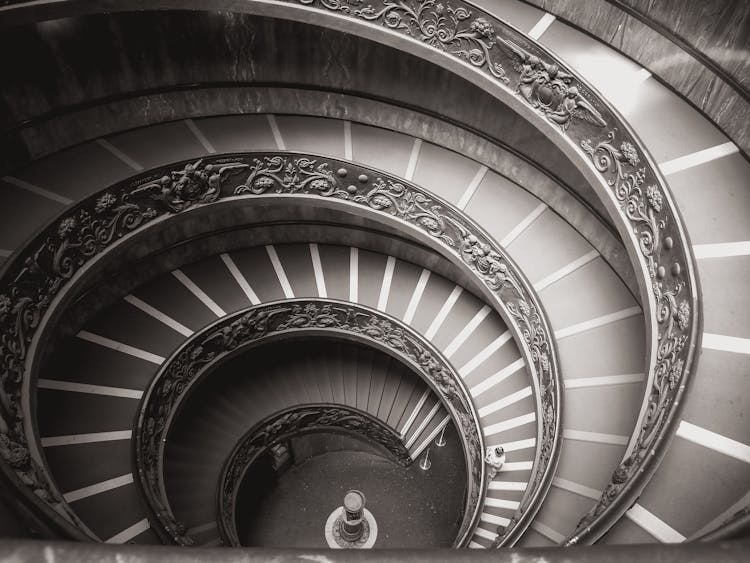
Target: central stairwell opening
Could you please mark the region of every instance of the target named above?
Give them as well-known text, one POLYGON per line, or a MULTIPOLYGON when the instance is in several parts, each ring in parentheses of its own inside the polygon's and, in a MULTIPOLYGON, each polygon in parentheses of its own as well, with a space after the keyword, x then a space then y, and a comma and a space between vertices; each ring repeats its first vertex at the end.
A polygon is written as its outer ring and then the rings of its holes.
MULTIPOLYGON (((427 472, 404 446, 400 456, 388 449, 379 433, 390 431, 402 444, 406 441, 400 432, 427 392, 431 403, 437 401, 420 377, 386 353, 352 342, 323 338, 306 338, 270 343, 241 353, 212 371, 191 393, 173 424, 164 459, 166 493, 176 517, 193 531, 215 520, 215 495, 227 478, 227 465, 242 442, 273 427, 281 412, 297 418, 293 429, 255 458, 241 461, 246 465, 234 498, 235 525, 241 546, 326 548, 325 524, 329 514, 340 506, 347 489, 363 490, 378 527, 378 545, 385 547, 449 547, 459 530, 466 493, 465 461, 459 439, 452 427, 443 435, 442 446, 429 445, 431 466, 427 472), (343 411, 343 423, 336 428, 306 423, 305 417, 321 412, 332 418, 343 411)), ((427 437, 435 423, 418 414, 416 424, 427 437)))

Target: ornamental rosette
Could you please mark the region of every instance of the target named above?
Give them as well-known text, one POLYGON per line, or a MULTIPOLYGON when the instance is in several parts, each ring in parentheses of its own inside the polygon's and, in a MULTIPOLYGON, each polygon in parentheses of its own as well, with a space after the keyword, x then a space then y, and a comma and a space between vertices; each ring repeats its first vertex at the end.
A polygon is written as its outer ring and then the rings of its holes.
POLYGON ((672 366, 668 375, 670 389, 675 389, 678 385, 682 377, 684 363, 682 359, 678 358, 672 366))
POLYGON ((388 198, 383 195, 376 195, 372 198, 371 202, 374 209, 386 209, 392 206, 392 202, 388 198))
POLYGON ((7 295, 3 294, 0 297, 0 316, 3 316, 7 314, 11 311, 12 303, 10 299, 7 295))
POLYGON ((621 145, 621 152, 626 161, 632 166, 637 166, 640 161, 637 151, 633 145, 629 142, 623 142, 621 145))
POLYGON ((646 196, 650 206, 654 209, 657 213, 661 211, 663 203, 663 196, 655 185, 649 185, 646 189, 646 196))
POLYGON ((493 27, 486 19, 482 18, 478 18, 472 22, 471 26, 471 30, 478 35, 486 37, 491 39, 495 35, 495 31, 493 27))
POLYGON ((16 445, 16 446, 9 450, 8 456, 7 460, 10 466, 15 469, 21 469, 25 468, 28 464, 30 460, 28 450, 20 445, 16 445))
POLYGON ((29 464, 29 456, 27 448, 14 441, 5 434, 0 434, 0 450, 8 463, 13 469, 22 470, 29 464))
POLYGON ((688 328, 690 319, 690 307, 689 303, 684 299, 679 305, 677 311, 677 318, 678 324, 681 330, 685 330, 688 328))
POLYGON ((531 310, 529 306, 525 300, 520 300, 518 303, 518 307, 522 314, 526 317, 527 317, 531 314, 531 310))
POLYGON ((61 239, 65 238, 76 228, 77 224, 75 217, 67 217, 60 222, 58 229, 58 234, 61 239))
POLYGON ((549 371, 551 366, 550 365, 549 357, 547 353, 543 353, 541 354, 540 355, 540 366, 543 372, 544 373, 550 372, 549 371))
POLYGON ((253 181, 253 186, 256 190, 260 191, 264 191, 274 186, 274 181, 270 178, 266 176, 260 176, 253 181))
POLYGON ((330 188, 330 183, 327 181, 323 179, 316 179, 311 182, 311 188, 315 190, 324 191, 330 188))
POLYGON ((626 466, 620 465, 615 471, 612 476, 612 482, 617 485, 620 485, 626 482, 629 476, 628 469, 626 466))
POLYGON ((190 350, 190 358, 191 360, 195 360, 200 357, 203 353, 203 349, 204 350, 202 346, 198 345, 199 346, 196 346, 190 350))
POLYGON ((109 193, 104 193, 97 201, 95 207, 95 212, 98 214, 104 213, 113 206, 116 202, 116 198, 113 194, 109 193))

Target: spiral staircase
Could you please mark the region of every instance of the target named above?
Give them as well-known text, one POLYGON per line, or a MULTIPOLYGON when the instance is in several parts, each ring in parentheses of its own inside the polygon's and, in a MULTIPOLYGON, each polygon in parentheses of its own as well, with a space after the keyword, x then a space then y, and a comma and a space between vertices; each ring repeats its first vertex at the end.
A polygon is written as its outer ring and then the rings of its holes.
MULTIPOLYGON (((65 2, 10 2, 0 9, 4 103, 0 227, 0 349, 2 377, 3 536, 128 544, 237 547, 238 484, 229 471, 242 446, 267 435, 280 413, 322 411, 354 417, 336 448, 372 451, 406 470, 415 490, 454 461, 462 479, 446 482, 462 508, 450 516, 450 535, 433 544, 402 544, 383 532, 374 548, 462 547, 534 555, 534 548, 565 546, 545 557, 612 558, 608 545, 686 543, 670 556, 684 560, 741 560, 744 543, 698 544, 746 537, 750 489, 750 430, 748 408, 750 237, 746 124, 728 123, 707 87, 702 108, 695 108, 694 92, 626 40, 606 33, 608 9, 629 18, 641 13, 628 2, 604 2, 588 20, 573 6, 516 1, 228 2, 65 2), (494 465, 489 454, 501 445, 505 463, 494 465), (433 470, 418 466, 432 455, 433 470)), ((686 51, 737 88, 725 103, 741 117, 748 89, 698 48, 686 51)), ((366 491, 375 517, 408 511, 392 490, 366 491)), ((263 449, 292 444, 295 433, 329 431, 297 424, 263 449)), ((23 558, 39 556, 33 543, 3 542, 23 558)), ((646 31, 687 50, 663 25, 643 26, 646 31)), ((158 555, 129 546, 117 552, 147 559, 158 555)), ((313 440, 308 446, 319 456, 336 454, 313 440)), ((656 557, 657 551, 630 551, 624 557, 656 557)), ((322 521, 320 539, 304 548, 325 548, 322 521)), ((726 12, 747 20, 746 8, 726 12)), ((347 480, 342 469, 329 480, 347 480)))

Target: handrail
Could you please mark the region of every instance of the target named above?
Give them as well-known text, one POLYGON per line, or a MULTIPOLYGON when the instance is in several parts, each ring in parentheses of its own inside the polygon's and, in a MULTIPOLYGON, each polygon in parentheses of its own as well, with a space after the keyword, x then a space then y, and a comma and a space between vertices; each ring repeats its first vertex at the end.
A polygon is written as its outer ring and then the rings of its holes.
POLYGON ((396 463, 404 467, 414 462, 400 435, 383 421, 362 410, 339 404, 307 404, 289 408, 265 418, 248 431, 237 443, 224 464, 217 491, 218 527, 223 546, 241 547, 236 524, 237 495, 247 472, 263 453, 275 445, 301 435, 317 432, 337 432, 359 436, 386 449, 396 463))
MULTIPOLYGON (((483 439, 479 418, 468 391, 460 377, 437 349, 407 325, 385 314, 365 306, 329 299, 292 299, 257 305, 226 316, 190 337, 164 362, 144 393, 134 431, 135 463, 142 491, 160 526, 170 539, 179 545, 193 545, 192 541, 172 510, 166 493, 163 468, 165 447, 179 411, 201 380, 209 376, 216 366, 247 349, 282 339, 319 336, 357 341, 385 352, 405 364, 428 384, 444 404, 460 433, 467 469, 467 491, 464 515, 454 546, 459 547, 467 543, 478 520, 486 480, 483 439)), ((283 427, 284 419, 275 419, 276 423, 283 427)))

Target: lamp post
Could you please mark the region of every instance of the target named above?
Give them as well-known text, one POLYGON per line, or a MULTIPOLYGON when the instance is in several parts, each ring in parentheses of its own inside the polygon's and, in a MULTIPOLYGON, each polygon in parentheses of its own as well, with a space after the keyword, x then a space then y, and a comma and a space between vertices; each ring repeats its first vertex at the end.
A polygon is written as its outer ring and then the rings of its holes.
POLYGON ((340 522, 340 529, 341 537, 349 542, 355 542, 362 537, 364 530, 363 517, 364 511, 365 497, 362 492, 355 490, 349 490, 344 497, 344 517, 340 522))
POLYGON ((372 548, 377 538, 377 524, 371 512, 365 508, 365 496, 361 491, 352 489, 345 494, 343 505, 333 510, 326 522, 325 529, 325 536, 329 547, 336 549, 346 548, 351 549, 367 549, 372 548))

